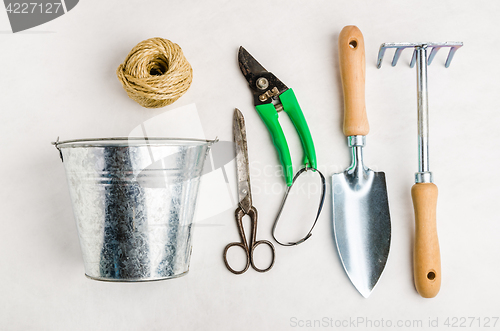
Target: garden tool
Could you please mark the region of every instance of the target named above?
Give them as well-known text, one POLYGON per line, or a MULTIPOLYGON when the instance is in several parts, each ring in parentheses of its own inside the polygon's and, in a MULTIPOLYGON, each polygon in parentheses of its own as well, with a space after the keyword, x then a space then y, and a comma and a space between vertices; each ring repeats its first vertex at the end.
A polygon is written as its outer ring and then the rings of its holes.
POLYGON ((428 112, 427 66, 431 63, 439 49, 447 47, 451 48, 444 67, 448 68, 457 50, 463 46, 463 42, 442 42, 412 43, 405 42, 401 43, 385 43, 381 45, 378 56, 377 67, 381 67, 382 59, 387 48, 396 48, 393 60, 392 66, 396 65, 402 51, 406 48, 414 49, 413 55, 410 64, 411 69, 417 64, 418 129, 418 171, 415 176, 415 183, 411 190, 415 216, 414 268, 414 280, 417 291, 422 297, 431 298, 438 294, 441 284, 441 267, 439 246, 436 223, 436 213, 438 189, 433 182, 433 177, 429 167, 429 158, 428 141, 429 137, 428 112), (427 58, 427 51, 430 47, 431 51, 427 58))
POLYGON ((249 163, 245 121, 242 113, 235 108, 233 120, 233 134, 236 157, 238 184, 238 206, 235 212, 235 217, 241 241, 229 243, 225 248, 223 254, 224 262, 228 270, 235 274, 241 274, 247 271, 250 266, 258 272, 267 272, 273 267, 275 259, 275 249, 272 243, 266 240, 256 240, 257 230, 257 210, 252 203, 251 187, 250 182, 250 168, 249 163), (235 246, 240 247, 245 251, 246 257, 246 263, 244 268, 240 270, 236 270, 231 267, 227 258, 227 253, 230 248, 235 246), (271 249, 272 257, 270 264, 265 268, 258 268, 254 262, 254 250, 260 245, 268 246, 271 249), (251 233, 248 241, 244 229, 242 220, 245 215, 249 216, 251 224, 251 233))
POLYGON ((321 213, 326 193, 325 178, 317 168, 316 154, 310 131, 302 111, 293 90, 287 86, 273 74, 265 69, 255 58, 241 46, 238 53, 239 67, 248 83, 253 95, 255 108, 268 129, 282 165, 287 188, 281 205, 273 226, 272 234, 274 239, 281 245, 286 246, 298 245, 306 240, 312 235, 312 231, 321 213), (309 170, 320 175, 322 191, 316 217, 308 233, 301 240, 286 243, 280 242, 275 235, 277 224, 292 186, 299 176, 309 170), (282 111, 287 113, 295 127, 300 138, 304 152, 304 167, 300 170, 294 176, 289 148, 278 118, 278 113, 282 111))
POLYGON ((387 193, 385 176, 384 172, 375 172, 364 165, 362 154, 369 128, 365 105, 365 61, 364 40, 361 31, 355 26, 345 26, 339 36, 340 67, 344 97, 344 117, 343 130, 349 146, 352 150, 352 165, 343 172, 332 176, 333 221, 335 238, 340 258, 345 270, 354 286, 364 297, 368 297, 377 283, 385 267, 389 252, 391 237, 391 227, 387 193))

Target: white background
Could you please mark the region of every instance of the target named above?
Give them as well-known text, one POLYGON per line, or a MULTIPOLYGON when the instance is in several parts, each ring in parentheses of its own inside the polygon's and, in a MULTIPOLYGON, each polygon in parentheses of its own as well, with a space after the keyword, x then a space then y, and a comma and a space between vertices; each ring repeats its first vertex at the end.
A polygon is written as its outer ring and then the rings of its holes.
MULTIPOLYGON (((431 318, 443 326, 447 317, 473 317, 482 319, 500 316, 500 265, 499 178, 500 116, 498 97, 500 86, 499 1, 226 1, 154 1, 82 0, 71 12, 51 22, 22 33, 12 34, 5 10, 0 10, 1 171, 0 292, 0 330, 275 330, 300 329, 299 321, 330 319, 342 321, 360 317, 378 321, 421 321, 425 330, 431 318), (169 281, 133 284, 115 284, 86 279, 63 166, 51 142, 57 139, 126 136, 142 122, 185 104, 196 103, 206 138, 232 139, 232 115, 234 107, 240 108, 246 117, 256 206, 260 216, 258 238, 271 240, 270 229, 282 195, 264 191, 266 186, 283 184, 281 177, 258 175, 257 171, 278 163, 268 132, 253 108, 250 92, 237 64, 237 48, 243 44, 259 61, 295 91, 313 135, 320 167, 327 176, 348 166, 351 157, 341 130, 342 100, 338 62, 337 39, 342 26, 356 24, 364 34, 366 49, 366 102, 371 129, 365 155, 366 165, 386 172, 392 222, 392 246, 386 269, 372 295, 366 300, 355 290, 344 272, 332 239, 330 194, 312 239, 293 249, 276 245, 276 265, 265 275, 251 270, 237 277, 226 270, 221 257, 224 246, 238 237, 231 207, 197 223, 189 275, 169 281), (392 52, 388 51, 381 70, 374 67, 380 43, 402 41, 464 41, 448 70, 443 67, 447 52, 440 51, 429 71, 431 169, 439 188, 438 225, 442 259, 442 288, 436 299, 422 299, 414 289, 412 273, 413 210, 410 191, 417 166, 417 134, 415 69, 408 69, 411 51, 405 51, 395 69, 390 66, 392 52), (127 97, 114 73, 131 48, 142 40, 157 36, 179 43, 194 70, 194 82, 187 94, 172 106, 157 110, 143 109, 127 97)), ((302 155, 300 143, 286 115, 280 115, 297 169, 302 155)), ((177 128, 190 127, 189 119, 176 117, 177 128)), ((285 227, 301 226, 289 219, 285 227)), ((297 204, 294 214, 303 210, 297 204)))

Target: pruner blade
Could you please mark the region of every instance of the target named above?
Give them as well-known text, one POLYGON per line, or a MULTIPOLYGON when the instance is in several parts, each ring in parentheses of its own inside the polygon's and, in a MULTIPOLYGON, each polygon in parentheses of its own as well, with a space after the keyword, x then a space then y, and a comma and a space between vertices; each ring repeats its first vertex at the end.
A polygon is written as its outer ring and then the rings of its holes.
POLYGON ((238 54, 238 61, 240 69, 248 83, 254 97, 254 106, 270 103, 275 99, 282 93, 289 89, 289 88, 273 74, 265 69, 246 49, 240 46, 238 54))
POLYGON ((240 69, 247 80, 250 81, 252 76, 268 72, 246 49, 242 46, 240 46, 238 54, 238 60, 240 69))

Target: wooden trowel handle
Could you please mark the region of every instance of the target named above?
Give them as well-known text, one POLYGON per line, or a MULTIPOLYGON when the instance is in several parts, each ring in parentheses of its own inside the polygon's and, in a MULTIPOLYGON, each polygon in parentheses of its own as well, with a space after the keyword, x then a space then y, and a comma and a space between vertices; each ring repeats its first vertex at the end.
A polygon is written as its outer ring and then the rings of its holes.
POLYGON ((363 35, 359 29, 355 26, 345 26, 342 30, 339 36, 339 48, 340 68, 344 97, 344 118, 343 129, 345 136, 362 135, 367 135, 369 131, 369 126, 366 113, 365 98, 365 51, 363 35))
POLYGON ((411 192, 414 206, 415 216, 415 234, 414 257, 414 278, 416 289, 422 297, 429 298, 435 297, 439 292, 441 284, 441 268, 439 244, 438 240, 436 224, 436 213, 438 190, 436 185, 432 183, 418 183, 413 185, 411 192))

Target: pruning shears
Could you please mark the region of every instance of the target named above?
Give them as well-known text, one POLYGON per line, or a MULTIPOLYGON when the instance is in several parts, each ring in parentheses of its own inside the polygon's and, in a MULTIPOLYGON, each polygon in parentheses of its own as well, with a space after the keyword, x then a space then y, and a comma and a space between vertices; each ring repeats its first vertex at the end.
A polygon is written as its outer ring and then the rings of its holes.
POLYGON ((272 141, 277 150, 280 161, 283 167, 287 188, 272 229, 272 234, 277 243, 284 246, 293 246, 302 243, 312 236, 312 231, 316 224, 321 213, 325 198, 326 190, 325 178, 317 168, 316 154, 310 131, 302 111, 293 90, 289 88, 273 74, 269 72, 251 55, 241 46, 238 55, 239 66, 251 89, 253 96, 255 108, 271 134, 272 141), (277 239, 276 230, 278 222, 293 184, 299 176, 309 170, 318 174, 321 180, 321 193, 316 217, 308 233, 300 240, 293 242, 284 242, 277 239), (278 113, 282 111, 287 113, 295 127, 300 138, 304 152, 303 167, 294 176, 289 148, 278 118, 278 113))
POLYGON ((282 111, 288 114, 298 133, 304 150, 304 158, 303 163, 306 169, 310 168, 317 169, 316 153, 310 131, 305 118, 294 93, 292 89, 288 87, 273 74, 265 69, 255 58, 242 47, 240 46, 238 56, 239 66, 251 89, 253 96, 255 108, 270 132, 273 143, 277 150, 280 161, 282 165, 287 187, 291 186, 294 178, 291 158, 289 148, 278 118, 278 113, 282 111))

